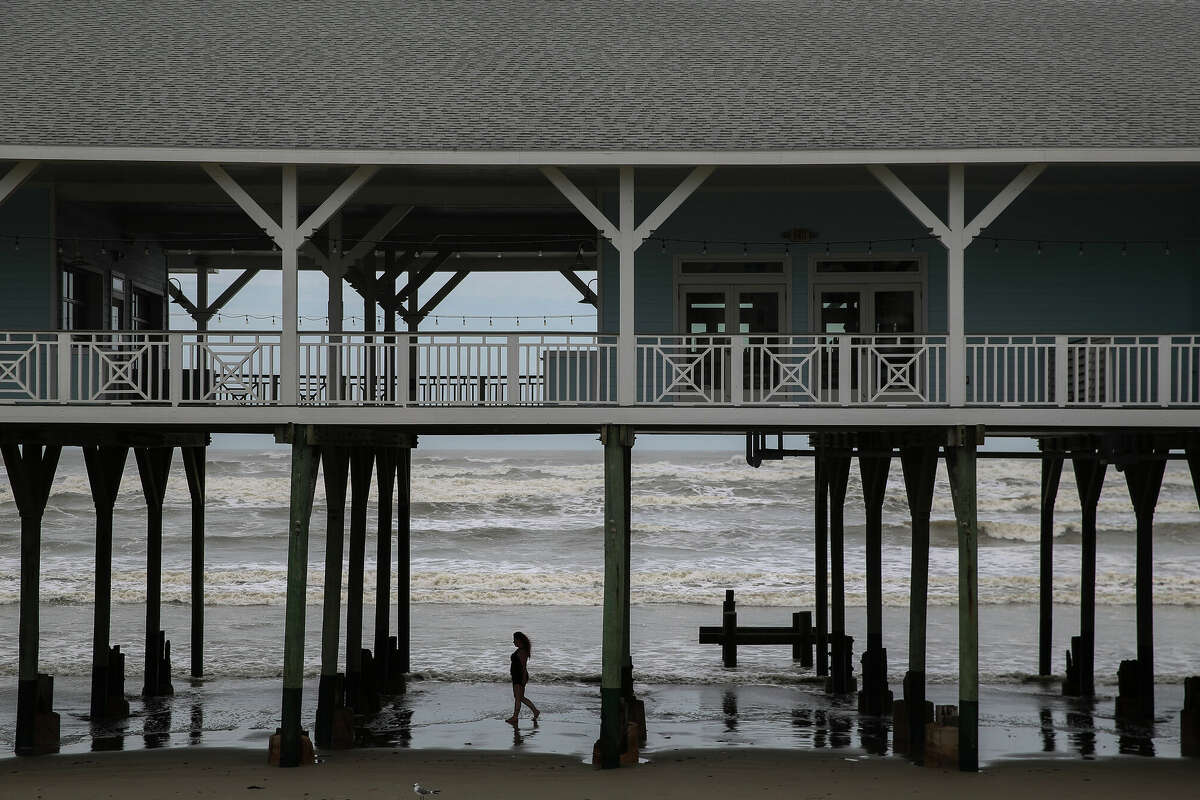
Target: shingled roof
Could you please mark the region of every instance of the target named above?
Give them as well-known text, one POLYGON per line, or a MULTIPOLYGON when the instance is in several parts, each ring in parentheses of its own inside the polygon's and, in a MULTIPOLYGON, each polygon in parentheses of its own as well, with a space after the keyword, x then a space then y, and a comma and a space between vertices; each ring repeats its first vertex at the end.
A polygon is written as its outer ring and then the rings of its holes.
POLYGON ((7 0, 0 11, 0 146, 438 151, 795 151, 839 149, 1064 148, 1192 148, 1200 146, 1200 11, 1196 2, 1165 0, 843 0, 839 2, 711 0, 680 2, 637 0, 371 2, 256 0, 125 2, 113 0, 7 0))

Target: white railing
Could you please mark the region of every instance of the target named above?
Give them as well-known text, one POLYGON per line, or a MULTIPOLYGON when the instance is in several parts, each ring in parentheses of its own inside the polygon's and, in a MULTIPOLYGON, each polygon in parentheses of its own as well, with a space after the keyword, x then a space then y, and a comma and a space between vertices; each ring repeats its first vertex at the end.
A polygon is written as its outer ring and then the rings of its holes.
POLYGON ((185 403, 198 403, 208 405, 275 405, 279 399, 279 370, 282 338, 278 332, 189 332, 180 335, 182 368, 179 378, 181 393, 173 395, 185 403))
POLYGON ((853 403, 863 405, 921 405, 942 404, 946 403, 946 337, 922 335, 875 335, 869 336, 839 336, 840 362, 844 371, 846 356, 842 353, 848 346, 844 343, 849 339, 849 359, 852 372, 851 386, 846 387, 844 378, 840 379, 839 397, 846 397, 848 388, 853 403))
POLYGON ((1200 404, 1197 387, 1200 363, 1200 337, 1188 335, 1011 335, 967 336, 968 387, 967 400, 968 405, 994 405, 1084 407, 1160 407, 1200 404))
MULTIPOLYGON (((300 334, 297 396, 301 405, 358 406, 549 406, 614 404, 617 400, 617 336, 571 333, 304 333, 300 334)), ((947 343, 944 335, 744 335, 638 335, 635 403, 656 406, 935 406, 947 403, 947 343)), ((281 394, 282 345, 280 332, 0 332, 0 403, 278 405, 281 394)), ((1022 407, 1200 407, 1200 335, 1025 335, 968 335, 966 342, 966 405, 1022 407)))
POLYGON ((57 359, 59 335, 55 333, 27 332, 0 332, 0 402, 35 401, 58 398, 58 376, 57 359))
POLYGON ((301 334, 300 391, 301 403, 339 405, 413 405, 442 406, 607 404, 615 402, 616 337, 573 333, 460 333, 450 334, 366 333, 357 332, 338 334, 301 334))
POLYGON ((731 359, 731 344, 729 336, 693 335, 661 335, 657 336, 638 336, 637 341, 637 364, 638 386, 636 396, 638 404, 669 405, 687 404, 726 405, 732 402, 729 375, 731 359))

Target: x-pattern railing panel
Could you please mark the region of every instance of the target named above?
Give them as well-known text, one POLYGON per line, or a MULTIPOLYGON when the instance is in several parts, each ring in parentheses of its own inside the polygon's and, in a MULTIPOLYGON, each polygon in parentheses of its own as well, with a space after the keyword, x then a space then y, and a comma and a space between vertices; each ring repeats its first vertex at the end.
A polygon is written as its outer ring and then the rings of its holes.
POLYGON ((50 394, 56 365, 56 336, 52 334, 28 333, 0 333, 0 401, 42 400, 50 394))
POLYGON ((766 404, 821 403, 822 376, 829 373, 831 359, 836 357, 836 351, 824 337, 808 336, 752 336, 748 338, 744 353, 745 364, 743 370, 746 403, 766 404))

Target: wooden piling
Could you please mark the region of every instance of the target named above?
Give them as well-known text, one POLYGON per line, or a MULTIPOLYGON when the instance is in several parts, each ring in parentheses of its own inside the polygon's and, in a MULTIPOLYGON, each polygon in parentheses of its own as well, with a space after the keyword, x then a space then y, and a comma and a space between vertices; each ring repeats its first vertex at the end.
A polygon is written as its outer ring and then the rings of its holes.
POLYGON ((1060 454, 1043 454, 1041 464, 1040 537, 1039 625, 1039 675, 1046 676, 1052 674, 1053 583, 1053 544, 1054 538, 1053 525, 1055 501, 1058 492, 1064 459, 1060 454))
POLYGON ((1064 683, 1064 693, 1085 697, 1094 697, 1095 606, 1097 510, 1107 466, 1098 453, 1074 455, 1072 462, 1082 511, 1081 528, 1080 628, 1080 651, 1075 654, 1077 671, 1079 678, 1077 687, 1064 683))
POLYGON ((619 765, 627 734, 621 712, 622 700, 622 670, 627 622, 625 586, 627 527, 629 518, 627 511, 630 501, 629 465, 634 437, 632 427, 606 424, 600 431, 604 450, 605 502, 604 511, 604 593, 601 698, 601 730, 598 744, 602 768, 615 768, 619 765))
POLYGON ((930 520, 938 457, 937 445, 915 445, 901 448, 901 461, 911 522, 910 611, 908 638, 908 668, 904 682, 904 706, 908 753, 919 760, 923 756, 925 724, 929 715, 925 695, 925 683, 930 526, 930 520))
POLYGON ((203 677, 204 624, 205 515, 206 483, 206 446, 184 446, 181 450, 190 497, 191 523, 191 677, 197 678, 203 677))
POLYGON ((1125 477, 1137 520, 1136 553, 1137 689, 1137 713, 1142 719, 1152 720, 1154 716, 1153 591, 1153 518, 1165 471, 1166 451, 1147 453, 1125 467, 1125 477))
POLYGON ((147 510, 147 578, 146 627, 143 696, 152 697, 173 694, 165 634, 161 628, 161 587, 163 508, 167 480, 174 448, 167 447, 135 447, 135 457, 147 510))
POLYGON ((828 687, 833 694, 844 694, 852 691, 852 678, 850 674, 851 654, 847 652, 847 641, 845 625, 844 540, 844 507, 851 461, 849 451, 840 449, 829 449, 828 454, 829 511, 831 591, 831 673, 828 687))
POLYGON ((305 621, 307 599, 308 535, 320 455, 320 449, 309 442, 309 427, 293 426, 292 441, 287 585, 285 624, 282 705, 280 733, 279 765, 285 767, 299 766, 301 762, 302 742, 301 719, 305 621))
POLYGON ((374 448, 357 446, 351 449, 350 459, 351 512, 347 586, 346 657, 346 686, 349 706, 361 711, 363 695, 362 632, 363 619, 364 571, 367 510, 374 456, 374 448))
POLYGON ((858 455, 865 508, 866 591, 867 607, 867 644, 862 656, 862 689, 859 696, 859 712, 877 716, 891 713, 891 695, 887 683, 886 651, 883 646, 882 599, 882 512, 891 460, 891 448, 889 444, 871 438, 858 455))
MULTIPOLYGON (((396 462, 395 447, 379 447, 376 452, 377 510, 377 570, 373 662, 376 671, 375 678, 378 685, 384 688, 389 677, 391 656, 389 642, 390 634, 391 578, 391 542, 396 462)), ((384 318, 391 317, 390 311, 384 318)))
POLYGON ((111 663, 111 576, 114 508, 128 454, 128 447, 85 445, 82 450, 96 517, 96 547, 94 612, 90 715, 95 720, 124 716, 128 707, 122 692, 114 697, 110 690, 116 665, 111 663))
POLYGON ((827 474, 826 456, 823 448, 817 447, 814 461, 814 476, 815 490, 814 513, 815 517, 814 526, 816 646, 816 675, 829 676, 829 659, 828 646, 829 630, 828 605, 829 601, 828 578, 828 500, 829 490, 827 474))
POLYGON ((411 629, 410 606, 411 568, 410 536, 411 526, 411 465, 412 447, 401 447, 398 452, 397 475, 397 578, 396 582, 397 602, 397 669, 400 675, 405 675, 411 671, 410 658, 411 629))
POLYGON ((978 597, 977 578, 978 532, 975 429, 960 428, 955 430, 953 437, 954 444, 947 446, 945 451, 958 535, 959 596, 958 600, 959 622, 959 692, 958 753, 960 771, 978 771, 978 723, 979 715, 978 666, 978 597))
POLYGON ((725 668, 735 668, 737 664, 737 617, 734 590, 726 590, 726 596, 723 603, 722 616, 722 663, 725 668))
POLYGON ((0 443, 0 449, 21 521, 20 560, 20 613, 18 637, 18 681, 16 729, 14 737, 14 751, 18 756, 57 751, 59 743, 57 717, 50 708, 51 700, 43 696, 39 709, 39 678, 49 679, 38 674, 38 652, 40 633, 39 601, 41 524, 61 450, 58 445, 21 444, 0 443))
POLYGON ((324 484, 327 515, 322 620, 321 670, 315 728, 316 745, 320 747, 330 747, 333 742, 334 717, 340 710, 342 676, 338 670, 340 627, 340 608, 345 532, 345 508, 349 463, 347 451, 345 447, 330 446, 322 448, 322 475, 324 484))

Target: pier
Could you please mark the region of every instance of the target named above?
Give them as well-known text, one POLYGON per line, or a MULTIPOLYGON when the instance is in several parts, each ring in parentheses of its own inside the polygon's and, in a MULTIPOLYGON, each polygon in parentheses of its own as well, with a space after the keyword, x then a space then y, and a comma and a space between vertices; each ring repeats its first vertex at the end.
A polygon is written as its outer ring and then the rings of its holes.
MULTIPOLYGON (((1153 19, 1106 26, 1102 51, 1063 46, 1064 32, 1093 29, 1081 4, 1056 3, 1036 31, 1020 3, 983 18, 957 9, 935 28, 922 6, 878 9, 877 34, 864 35, 861 9, 783 3, 696 6, 572 4, 553 11, 513 3, 439 11, 397 5, 283 18, 264 5, 178 21, 162 8, 87 16, 24 3, 4 60, 17 80, 0 102, 0 449, 19 518, 20 606, 14 752, 32 757, 60 747, 53 676, 40 670, 42 526, 63 448, 82 451, 94 517, 80 534, 96 537, 89 713, 97 722, 129 714, 127 686, 156 703, 185 679, 206 680, 207 467, 214 436, 267 435, 290 449, 286 532, 273 564, 286 565, 286 608, 279 636, 280 716, 270 757, 283 768, 312 763, 314 752, 364 744, 366 725, 423 667, 411 644, 413 488, 426 480, 412 454, 427 437, 568 434, 592 436, 604 475, 594 552, 603 556, 595 762, 604 769, 636 764, 656 719, 640 693, 631 578, 642 564, 633 499, 638 437, 745 435, 747 471, 787 458, 812 458, 815 496, 795 527, 813 530, 811 618, 761 630, 738 625, 731 595, 720 629, 699 632, 734 670, 739 646, 788 643, 838 703, 856 701, 859 715, 914 761, 978 772, 981 702, 979 461, 993 456, 1040 461, 1038 627, 1028 633, 1029 668, 1084 704, 1095 701, 1098 670, 1119 679, 1114 715, 1134 725, 1177 714, 1194 743, 1199 690, 1190 682, 1184 709, 1155 707, 1155 517, 1167 461, 1187 462, 1200 501, 1200 234, 1200 113, 1178 93, 1198 79, 1189 45, 1200 33, 1187 8, 1157 8, 1153 19), (1121 664, 1096 666, 1097 598, 1105 478, 1119 472, 1136 522, 1136 633, 1121 664), (957 703, 933 706, 928 695, 931 516, 944 467, 957 557, 957 703), (135 469, 145 518, 145 637, 137 643, 113 624, 114 503, 135 469), (163 541, 168 482, 182 467, 190 513, 189 631, 163 614, 163 541), (1054 527, 1061 493, 1079 496, 1078 622, 1068 652, 1054 652, 1054 527), (884 625, 885 500, 896 476, 904 483, 911 553, 907 631, 884 625), (320 615, 308 609, 310 530, 318 485, 326 492, 325 571, 320 615), (854 642, 846 575, 865 575, 865 636, 854 642), (305 634, 320 626, 317 697, 304 697, 305 634), (847 563, 847 512, 864 517, 864 563, 847 563), (548 281, 571 293, 568 303, 514 311, 548 281), (980 42, 994 42, 1002 75, 980 79, 980 42), (480 276, 503 276, 503 290, 472 292, 480 276), (190 664, 172 663, 172 641, 190 643, 190 664), (366 596, 368 553, 376 554, 375 597, 366 596), (779 31, 806 31, 804 49, 779 31)), ((809 545, 780 540, 780 553, 809 545)))

